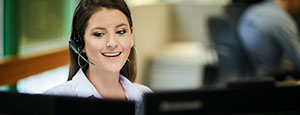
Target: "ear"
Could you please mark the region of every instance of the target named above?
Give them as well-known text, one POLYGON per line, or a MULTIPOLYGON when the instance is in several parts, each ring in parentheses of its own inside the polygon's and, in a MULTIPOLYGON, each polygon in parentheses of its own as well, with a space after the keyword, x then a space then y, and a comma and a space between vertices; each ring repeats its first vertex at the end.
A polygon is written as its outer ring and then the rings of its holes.
POLYGON ((133 32, 133 27, 130 28, 131 32, 131 37, 130 35, 131 39, 131 47, 135 46, 134 45, 134 39, 133 35, 134 37, 133 32))
POLYGON ((86 51, 84 47, 81 51, 83 53, 87 52, 86 51))

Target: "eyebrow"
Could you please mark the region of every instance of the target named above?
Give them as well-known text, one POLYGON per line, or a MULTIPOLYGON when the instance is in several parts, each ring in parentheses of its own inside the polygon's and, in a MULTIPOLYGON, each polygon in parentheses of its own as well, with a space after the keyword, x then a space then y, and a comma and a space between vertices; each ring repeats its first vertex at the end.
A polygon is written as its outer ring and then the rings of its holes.
MULTIPOLYGON (((124 26, 129 26, 127 25, 128 24, 122 23, 114 27, 117 28, 124 26)), ((99 29, 102 30, 106 30, 106 28, 102 27, 96 27, 91 30, 99 29)))
POLYGON ((127 24, 123 23, 120 24, 115 27, 118 28, 124 26, 129 26, 127 24))

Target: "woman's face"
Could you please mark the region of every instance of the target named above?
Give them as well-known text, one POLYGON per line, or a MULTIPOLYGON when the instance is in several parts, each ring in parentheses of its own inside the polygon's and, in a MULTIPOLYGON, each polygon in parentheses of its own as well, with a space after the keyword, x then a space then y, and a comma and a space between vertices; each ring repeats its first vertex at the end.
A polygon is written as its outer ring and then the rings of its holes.
POLYGON ((85 45, 83 52, 86 52, 88 59, 96 65, 91 65, 88 67, 95 67, 102 70, 112 72, 116 72, 120 71, 123 66, 126 62, 130 53, 130 49, 132 48, 134 44, 133 39, 132 28, 130 28, 129 23, 126 16, 120 11, 116 9, 112 9, 102 8, 91 15, 90 19, 88 20, 88 24, 86 28, 84 37, 85 45))

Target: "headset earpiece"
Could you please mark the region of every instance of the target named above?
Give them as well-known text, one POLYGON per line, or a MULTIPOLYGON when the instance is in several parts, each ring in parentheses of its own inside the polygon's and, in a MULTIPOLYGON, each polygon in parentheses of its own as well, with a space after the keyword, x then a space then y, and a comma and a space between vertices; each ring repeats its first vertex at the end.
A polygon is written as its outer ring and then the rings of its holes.
POLYGON ((69 45, 72 50, 73 51, 80 56, 83 60, 92 65, 96 65, 95 64, 89 61, 83 56, 80 54, 81 48, 80 50, 80 46, 79 46, 74 42, 75 41, 71 39, 70 41, 69 39, 69 45))
POLYGON ((78 34, 74 34, 72 39, 69 41, 73 43, 69 43, 74 45, 72 46, 76 47, 74 48, 78 50, 79 53, 84 47, 84 41, 80 35, 78 34))
POLYGON ((72 50, 77 54, 79 54, 80 50, 79 46, 71 39, 70 41, 69 39, 69 45, 72 50))
POLYGON ((76 34, 76 38, 77 40, 76 41, 78 45, 80 50, 82 50, 84 47, 84 41, 80 34, 76 34))

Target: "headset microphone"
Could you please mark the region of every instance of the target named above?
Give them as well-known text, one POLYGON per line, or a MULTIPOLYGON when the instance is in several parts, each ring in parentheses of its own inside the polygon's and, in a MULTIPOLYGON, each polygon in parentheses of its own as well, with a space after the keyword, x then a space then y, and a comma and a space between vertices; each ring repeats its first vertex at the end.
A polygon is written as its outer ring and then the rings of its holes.
POLYGON ((73 40, 69 40, 69 45, 74 52, 80 56, 83 60, 92 65, 96 65, 95 64, 89 61, 83 56, 81 55, 77 49, 78 47, 76 49, 77 44, 76 43, 75 44, 73 40))

